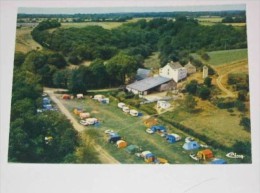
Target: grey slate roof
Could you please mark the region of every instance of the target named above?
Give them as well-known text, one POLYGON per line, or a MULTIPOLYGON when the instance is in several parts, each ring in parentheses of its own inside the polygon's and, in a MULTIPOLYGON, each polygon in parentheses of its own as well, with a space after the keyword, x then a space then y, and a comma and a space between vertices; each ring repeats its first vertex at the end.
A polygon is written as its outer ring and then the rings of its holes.
POLYGON ((169 64, 168 62, 169 66, 173 69, 178 69, 183 67, 179 62, 175 62, 171 61, 169 64))
POLYGON ((169 78, 168 78, 160 76, 155 76, 157 77, 149 77, 139 81, 137 81, 131 84, 127 85, 127 88, 129 88, 140 91, 145 91, 160 85, 169 81, 173 79, 169 78))
POLYGON ((140 67, 137 71, 136 79, 139 80, 140 80, 144 79, 148 77, 151 71, 151 70, 141 68, 140 67))

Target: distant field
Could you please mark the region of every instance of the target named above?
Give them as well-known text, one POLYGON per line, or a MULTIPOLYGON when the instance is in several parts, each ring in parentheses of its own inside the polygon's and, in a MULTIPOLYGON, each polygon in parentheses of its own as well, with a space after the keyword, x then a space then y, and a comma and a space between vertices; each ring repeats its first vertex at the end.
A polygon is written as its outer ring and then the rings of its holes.
POLYGON ((42 49, 42 46, 32 39, 31 33, 32 29, 33 28, 26 27, 22 27, 24 28, 17 29, 16 32, 16 40, 15 51, 19 51, 25 53, 26 53, 34 49, 42 49))
MULTIPOLYGON (((220 65, 234 62, 247 59, 248 57, 247 49, 236 49, 232 50, 227 50, 217 51, 207 52, 210 57, 210 60, 207 62, 210 64, 216 66, 220 65)), ((192 54, 193 57, 197 59, 201 59, 199 55, 197 54, 192 54)))
POLYGON ((68 28, 73 27, 80 28, 88 26, 100 26, 106 29, 112 29, 118 27, 124 23, 122 22, 84 22, 80 23, 62 23, 61 26, 63 28, 68 28))
POLYGON ((235 49, 237 50, 232 50, 216 51, 210 52, 208 53, 210 57, 209 63, 212 65, 219 65, 229 63, 236 61, 243 60, 248 58, 247 49, 235 49))

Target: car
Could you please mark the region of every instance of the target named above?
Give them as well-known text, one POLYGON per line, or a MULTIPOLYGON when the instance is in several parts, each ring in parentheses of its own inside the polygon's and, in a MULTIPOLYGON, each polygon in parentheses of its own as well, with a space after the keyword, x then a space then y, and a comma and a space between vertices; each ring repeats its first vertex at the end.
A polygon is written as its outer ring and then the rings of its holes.
POLYGON ((88 118, 84 121, 86 121, 88 125, 93 125, 99 121, 95 118, 88 118))
POLYGON ((155 132, 149 128, 145 130, 147 131, 146 132, 150 134, 153 134, 155 132))

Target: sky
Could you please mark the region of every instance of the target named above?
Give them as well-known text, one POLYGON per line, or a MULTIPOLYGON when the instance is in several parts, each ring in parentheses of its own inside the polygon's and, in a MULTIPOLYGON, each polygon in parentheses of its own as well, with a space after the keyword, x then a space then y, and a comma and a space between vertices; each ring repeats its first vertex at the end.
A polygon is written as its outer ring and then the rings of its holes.
POLYGON ((75 7, 70 8, 66 7, 56 8, 51 7, 49 8, 25 7, 21 7, 18 9, 18 13, 35 14, 74 14, 79 13, 83 14, 94 13, 108 13, 129 12, 163 12, 184 11, 215 11, 236 10, 245 10, 246 6, 243 4, 239 4, 235 5, 214 5, 196 6, 192 6, 160 7, 107 7, 75 7))

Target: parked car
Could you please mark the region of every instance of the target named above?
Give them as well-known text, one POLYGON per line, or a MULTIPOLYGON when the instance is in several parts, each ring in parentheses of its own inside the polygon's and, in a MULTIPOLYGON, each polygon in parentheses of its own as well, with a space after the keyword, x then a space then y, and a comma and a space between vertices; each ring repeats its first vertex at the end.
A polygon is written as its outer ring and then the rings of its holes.
POLYGON ((150 134, 153 134, 155 132, 149 128, 145 130, 147 131, 146 132, 150 134))

